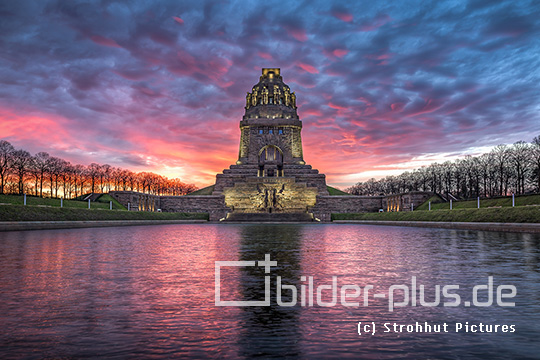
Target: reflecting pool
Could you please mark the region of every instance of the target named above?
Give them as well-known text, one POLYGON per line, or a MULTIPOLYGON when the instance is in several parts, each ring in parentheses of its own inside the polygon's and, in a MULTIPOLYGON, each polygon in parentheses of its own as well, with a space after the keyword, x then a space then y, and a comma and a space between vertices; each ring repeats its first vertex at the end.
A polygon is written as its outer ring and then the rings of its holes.
MULTIPOLYGON (((0 354, 1 358, 169 358, 366 358, 380 359, 401 358, 485 359, 540 358, 540 239, 539 235, 458 230, 337 224, 276 225, 236 224, 175 225, 12 232, 0 233, 0 354), (265 275, 270 278, 270 306, 215 306, 215 277, 216 261, 245 261, 244 266, 220 266, 220 299, 224 301, 260 301, 266 299, 265 275), (426 302, 435 302, 437 285, 459 285, 460 302, 454 297, 441 295, 438 307, 412 306, 412 292, 404 292, 413 288, 412 279, 424 286, 426 302), (491 276, 493 280, 493 306, 473 306, 474 285, 487 285, 491 276), (496 290, 499 285, 514 285, 518 295, 503 300, 516 303, 514 307, 496 305, 496 290), (393 326, 394 325, 448 325, 448 332, 393 331, 393 326), (480 325, 513 325, 515 331, 479 332, 480 325), (266 274, 264 266, 249 266, 247 262, 263 261, 268 253, 275 263, 266 274), (343 285, 356 285, 361 290, 358 296, 350 289, 343 305, 343 285), (276 286, 277 276, 284 287, 280 292, 280 303, 293 306, 279 306, 276 286), (375 334, 364 333, 363 325, 375 324, 375 334), (319 299, 309 290, 311 281, 314 291, 323 284, 319 299), (390 292, 397 306, 390 310, 390 292), (456 323, 464 328, 455 332, 456 323), (477 332, 465 331, 466 325, 477 332)), ((481 289, 478 301, 489 302, 488 289, 481 289)))

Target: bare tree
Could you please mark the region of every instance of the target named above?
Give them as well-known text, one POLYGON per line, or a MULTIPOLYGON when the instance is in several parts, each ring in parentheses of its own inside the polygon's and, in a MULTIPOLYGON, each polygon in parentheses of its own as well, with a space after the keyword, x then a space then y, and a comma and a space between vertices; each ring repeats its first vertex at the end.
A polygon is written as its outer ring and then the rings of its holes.
POLYGON ((513 163, 516 174, 516 193, 521 194, 525 193, 525 183, 526 175, 529 169, 529 164, 531 156, 530 151, 530 145, 523 141, 519 141, 514 143, 509 152, 509 157, 511 162, 513 163))
POLYGON ((75 197, 78 197, 80 190, 80 194, 82 195, 84 190, 84 187, 86 183, 86 167, 82 165, 78 164, 77 164, 72 169, 74 177, 74 193, 75 197))
POLYGON ((71 198, 72 186, 72 179, 71 179, 73 172, 73 166, 70 162, 64 161, 62 161, 62 170, 60 176, 60 177, 62 181, 62 189, 63 197, 66 198, 71 198))
POLYGON ((509 154, 507 145, 503 144, 500 144, 493 149, 494 158, 497 170, 498 178, 498 182, 499 188, 498 195, 506 195, 507 189, 507 182, 508 184, 507 177, 508 172, 507 170, 509 154))
POLYGON ((490 151, 490 153, 486 153, 482 155, 478 158, 479 162, 478 164, 479 168, 479 175, 482 181, 483 196, 492 195, 492 177, 493 159, 493 155, 490 151))
POLYGON ((34 157, 34 170, 39 180, 39 196, 43 198, 43 184, 48 170, 49 162, 50 157, 48 153, 44 152, 38 152, 34 157))
POLYGON ((93 163, 88 166, 86 174, 87 174, 90 184, 91 188, 91 192, 94 193, 95 191, 96 181, 97 183, 101 175, 101 165, 100 165, 96 163, 93 163))
POLYGON ((32 161, 32 157, 29 152, 21 149, 22 150, 16 150, 13 154, 13 172, 17 178, 18 184, 18 190, 19 194, 23 194, 25 189, 24 185, 25 177, 30 171, 30 166, 32 161))
POLYGON ((100 192, 102 193, 106 193, 105 189, 106 189, 110 190, 110 186, 109 184, 111 172, 111 167, 109 164, 105 164, 100 166, 99 176, 100 192))
POLYGON ((531 156, 531 160, 533 168, 532 172, 532 179, 536 184, 536 191, 540 193, 540 136, 538 136, 533 139, 532 144, 531 156))
POLYGON ((4 194, 5 183, 12 169, 13 163, 13 154, 15 151, 14 147, 8 142, 4 140, 0 140, 0 194, 4 194))
POLYGON ((64 163, 66 163, 65 160, 55 157, 49 157, 47 161, 48 171, 48 176, 50 184, 50 193, 51 197, 58 197, 58 193, 59 183, 60 177, 63 170, 64 163), (54 189, 54 195, 52 194, 54 189))

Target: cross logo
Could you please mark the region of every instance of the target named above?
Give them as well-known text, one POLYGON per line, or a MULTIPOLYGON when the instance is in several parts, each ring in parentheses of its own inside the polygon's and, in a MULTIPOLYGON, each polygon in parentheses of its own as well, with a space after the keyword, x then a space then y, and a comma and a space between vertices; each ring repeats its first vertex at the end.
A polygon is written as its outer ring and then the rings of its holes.
POLYGON ((251 306, 270 306, 270 299, 271 295, 270 290, 270 276, 265 276, 265 295, 264 300, 256 301, 234 301, 221 300, 220 291, 220 267, 234 267, 255 266, 264 267, 266 275, 270 273, 271 267, 277 266, 277 261, 270 261, 270 254, 265 254, 265 258, 264 261, 254 261, 215 261, 215 306, 234 306, 238 307, 251 306))

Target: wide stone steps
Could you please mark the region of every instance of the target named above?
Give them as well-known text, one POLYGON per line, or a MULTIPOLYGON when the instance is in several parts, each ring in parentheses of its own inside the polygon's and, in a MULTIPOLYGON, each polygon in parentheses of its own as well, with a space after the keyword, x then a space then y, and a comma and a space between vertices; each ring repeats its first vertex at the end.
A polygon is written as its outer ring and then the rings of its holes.
POLYGON ((281 222, 279 223, 288 222, 313 222, 313 217, 311 213, 243 213, 231 212, 224 221, 229 222, 281 222))
MULTIPOLYGON (((238 176, 246 175, 257 176, 258 172, 258 168, 252 169, 254 168, 248 168, 244 169, 240 168, 234 169, 224 169, 222 174, 240 175, 238 176)), ((315 169, 290 169, 284 168, 284 173, 288 176, 293 176, 312 175, 319 174, 319 171, 315 169)))

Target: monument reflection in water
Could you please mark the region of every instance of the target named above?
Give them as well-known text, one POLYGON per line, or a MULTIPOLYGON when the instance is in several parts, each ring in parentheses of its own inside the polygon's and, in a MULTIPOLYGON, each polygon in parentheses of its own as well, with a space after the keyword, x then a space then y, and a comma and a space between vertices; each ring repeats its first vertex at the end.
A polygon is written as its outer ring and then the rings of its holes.
MULTIPOLYGON (((301 253, 303 237, 303 228, 296 226, 254 225, 241 228, 240 260, 250 261, 264 259, 266 254, 270 254, 270 259, 277 261, 277 267, 272 267, 271 274, 266 274, 263 267, 242 267, 240 281, 242 300, 247 301, 259 301, 265 298, 265 286, 263 280, 265 276, 271 275, 271 306, 263 307, 243 307, 241 321, 243 330, 240 334, 239 343, 241 345, 240 354, 248 358, 273 355, 277 357, 283 354, 290 356, 297 356, 301 354, 298 340, 302 335, 298 326, 300 315, 300 308, 277 306, 275 280, 280 275, 284 283, 296 285, 298 289, 301 276, 301 253)), ((282 299, 287 302, 291 300, 291 293, 285 293, 282 299)))
MULTIPOLYGON (((95 357, 118 358, 254 358, 448 358, 537 358, 540 316, 540 239, 539 235, 352 225, 217 225, 206 224, 18 232, 2 233, 0 237, 0 294, 0 321, 4 330, 0 335, 0 354, 2 358, 76 358, 95 357), (384 292, 393 284, 408 284, 413 275, 425 286, 430 300, 436 284, 459 284, 464 291, 463 301, 474 285, 487 283, 487 276, 494 276, 496 284, 511 284, 517 287, 516 306, 512 308, 492 307, 400 307, 389 313, 387 299, 370 299, 369 306, 345 307, 340 304, 332 307, 306 306, 280 307, 275 302, 275 278, 280 275, 284 283, 301 287, 301 276, 313 276, 316 284, 330 284, 334 275, 340 284, 374 285, 373 293, 384 292), (266 253, 278 264, 269 272, 272 279, 272 304, 268 307, 215 307, 215 261, 263 261, 266 253), (383 333, 381 327, 376 335, 357 335, 358 321, 366 322, 410 324, 415 322, 489 324, 515 324, 516 333, 383 333)), ((262 300, 264 296, 264 267, 245 267, 222 269, 221 289, 224 300, 262 300)), ((292 300, 286 292, 282 301, 292 300)))

